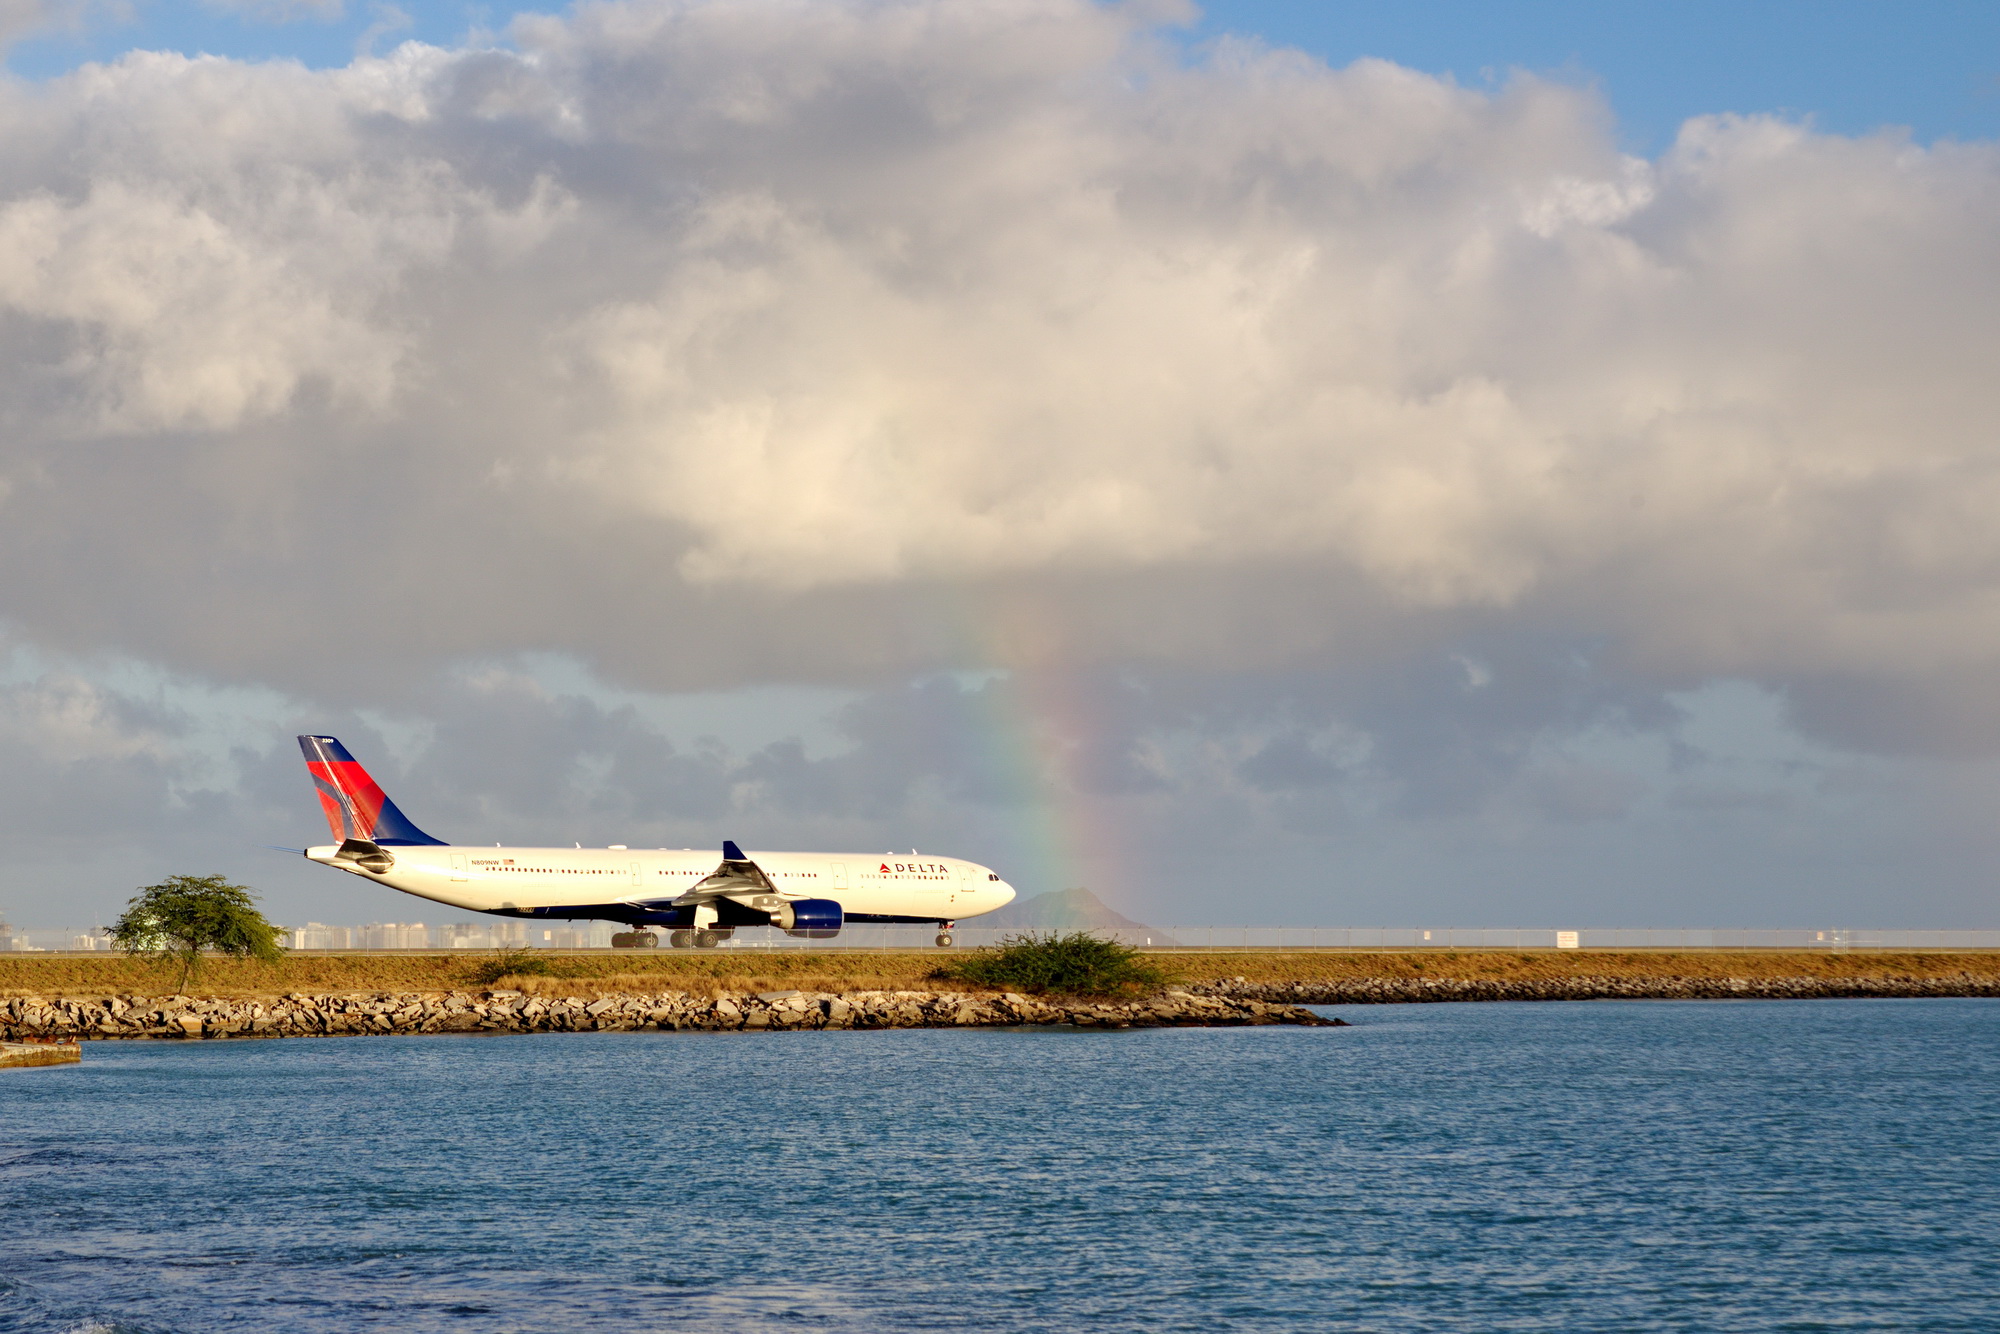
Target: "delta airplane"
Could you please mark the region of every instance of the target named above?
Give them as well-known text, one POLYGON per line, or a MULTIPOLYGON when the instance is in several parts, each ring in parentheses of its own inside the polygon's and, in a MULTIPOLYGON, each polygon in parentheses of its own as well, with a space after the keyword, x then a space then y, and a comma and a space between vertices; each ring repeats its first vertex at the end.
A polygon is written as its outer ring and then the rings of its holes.
POLYGON ((996 910, 1015 898, 1015 890, 987 867, 956 858, 826 853, 765 853, 752 860, 731 840, 716 851, 685 849, 475 847, 448 845, 411 823, 339 741, 328 736, 300 736, 299 743, 336 843, 303 849, 305 857, 413 895, 470 911, 523 919, 606 919, 634 928, 613 941, 626 946, 657 946, 653 925, 669 928, 672 947, 713 948, 740 926, 772 925, 795 937, 830 939, 847 923, 937 923, 937 945, 949 946, 957 920, 996 910))

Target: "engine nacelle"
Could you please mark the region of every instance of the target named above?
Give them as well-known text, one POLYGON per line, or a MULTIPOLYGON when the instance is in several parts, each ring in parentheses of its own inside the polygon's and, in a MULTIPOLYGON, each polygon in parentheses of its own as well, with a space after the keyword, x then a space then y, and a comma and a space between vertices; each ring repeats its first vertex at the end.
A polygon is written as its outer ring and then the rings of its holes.
POLYGON ((808 899, 788 903, 771 913, 772 924, 781 928, 789 935, 799 938, 825 939, 837 936, 844 922, 843 908, 836 900, 808 899))

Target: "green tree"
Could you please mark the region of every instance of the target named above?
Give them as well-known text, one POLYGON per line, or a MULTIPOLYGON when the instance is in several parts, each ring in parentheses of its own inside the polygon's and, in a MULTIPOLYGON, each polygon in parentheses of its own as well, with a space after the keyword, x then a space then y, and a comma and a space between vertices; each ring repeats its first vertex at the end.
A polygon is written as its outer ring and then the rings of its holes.
POLYGON ((282 929, 268 922, 254 906, 256 895, 219 875, 201 876, 175 875, 158 884, 142 888, 112 929, 111 935, 127 953, 180 962, 182 973, 175 989, 183 989, 206 951, 275 962, 284 956, 277 937, 282 929))

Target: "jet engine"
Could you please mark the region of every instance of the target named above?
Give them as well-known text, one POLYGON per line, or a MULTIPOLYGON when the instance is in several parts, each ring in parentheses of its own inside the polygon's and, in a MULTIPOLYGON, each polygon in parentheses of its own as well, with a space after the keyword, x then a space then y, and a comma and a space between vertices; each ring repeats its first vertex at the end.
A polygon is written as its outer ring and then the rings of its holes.
POLYGON ((819 939, 831 938, 839 934, 844 920, 843 909, 837 901, 818 899, 807 899, 790 902, 771 912, 771 922, 793 937, 819 939))

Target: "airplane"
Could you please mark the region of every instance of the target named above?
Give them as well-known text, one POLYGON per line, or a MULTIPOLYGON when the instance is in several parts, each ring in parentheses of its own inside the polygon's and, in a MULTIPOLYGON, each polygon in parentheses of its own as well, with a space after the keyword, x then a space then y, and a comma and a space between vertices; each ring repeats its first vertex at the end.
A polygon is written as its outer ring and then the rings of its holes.
POLYGON ((834 938, 846 923, 937 923, 937 946, 949 947, 957 920, 993 911, 1014 900, 1015 890, 989 867, 951 857, 814 853, 763 853, 753 860, 731 839, 719 851, 684 849, 477 847, 447 844, 415 827, 335 737, 302 735, 298 739, 335 843, 305 848, 304 857, 422 898, 489 915, 534 919, 601 919, 628 925, 613 944, 657 948, 656 926, 668 928, 671 948, 714 948, 741 926, 775 926, 795 938, 834 938))

